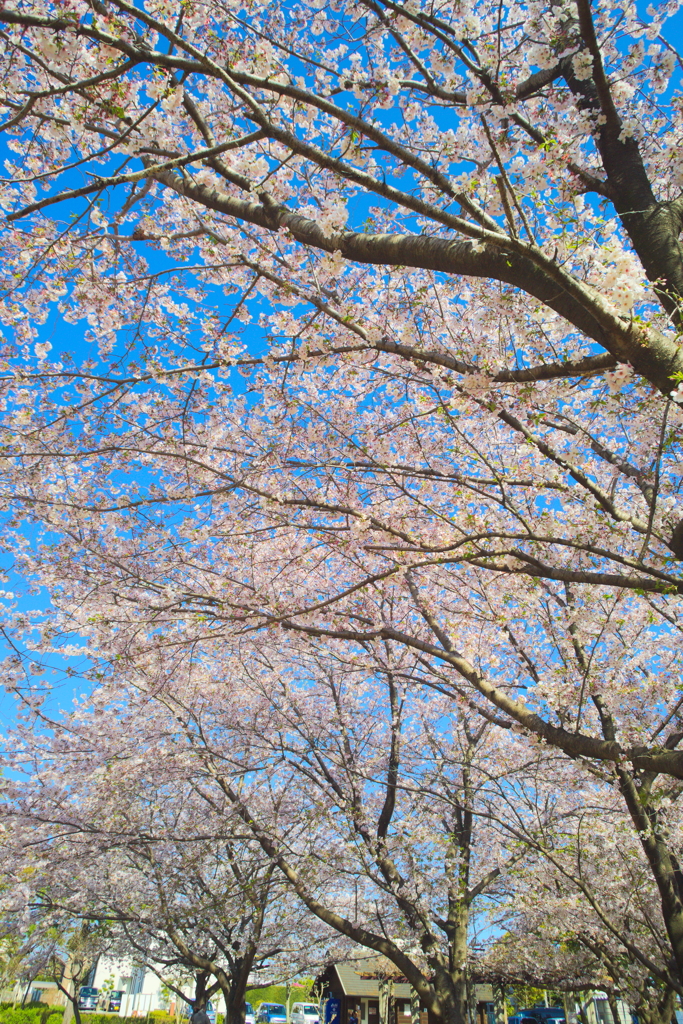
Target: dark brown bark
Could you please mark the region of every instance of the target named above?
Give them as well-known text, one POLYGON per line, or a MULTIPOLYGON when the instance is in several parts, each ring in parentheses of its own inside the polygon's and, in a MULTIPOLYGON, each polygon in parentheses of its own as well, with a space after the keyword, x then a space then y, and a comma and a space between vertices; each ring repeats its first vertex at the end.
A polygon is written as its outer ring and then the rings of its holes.
MULTIPOLYGON (((655 775, 631 771, 621 764, 617 764, 616 773, 620 790, 643 849, 659 892, 662 916, 675 962, 679 985, 683 983, 683 902, 678 877, 678 865, 669 848, 660 823, 658 814, 651 801, 651 788, 655 775)), ((598 712, 606 741, 613 742, 616 736, 616 729, 611 715, 608 711, 601 696, 596 695, 592 698, 598 712)))
POLYGON ((454 651, 388 627, 369 630, 328 629, 300 624, 294 620, 282 620, 282 628, 304 632, 314 636, 326 636, 363 642, 380 638, 394 640, 400 644, 426 653, 449 664, 470 683, 481 695, 524 728, 572 757, 585 757, 617 764, 627 759, 636 769, 683 778, 683 751, 667 749, 663 747, 624 747, 617 740, 611 741, 555 726, 521 704, 493 685, 476 671, 472 665, 454 651))
POLYGON ((333 234, 325 233, 316 222, 271 202, 256 202, 236 198, 214 188, 196 184, 169 171, 154 174, 158 180, 174 191, 206 207, 271 230, 286 227, 293 237, 304 244, 329 252, 339 251, 347 260, 362 263, 430 269, 452 275, 491 279, 515 286, 542 302, 604 348, 618 361, 629 362, 661 391, 667 394, 674 387, 670 376, 677 371, 683 372, 683 354, 673 341, 653 331, 646 337, 640 331, 610 315, 602 315, 587 298, 585 303, 570 292, 571 280, 552 275, 522 253, 488 244, 480 251, 472 242, 425 235, 370 234, 351 232, 333 234))
POLYGON ((677 968, 678 977, 683 983, 683 905, 676 874, 676 866, 661 829, 656 812, 648 807, 649 788, 642 785, 638 788, 631 774, 621 766, 617 771, 620 789, 634 825, 638 832, 641 844, 659 892, 663 919, 677 968))
MULTIPOLYGON (((433 979, 434 988, 436 993, 439 1019, 445 1024, 468 1024, 467 989, 467 980, 465 970, 448 972, 442 968, 435 972, 433 979)), ((433 1008, 431 1013, 437 1015, 433 1008)))
POLYGON ((676 995, 675 991, 670 987, 656 988, 655 989, 644 987, 641 999, 636 1003, 635 1010, 639 1018, 646 1024, 673 1024, 676 995))
POLYGON ((679 238, 683 225, 683 197, 664 202, 658 200, 648 177, 636 139, 630 136, 624 137, 624 126, 613 100, 592 17, 590 0, 577 0, 581 39, 593 58, 593 78, 584 82, 577 81, 573 73, 571 59, 567 58, 561 63, 566 81, 582 105, 595 113, 595 140, 609 184, 610 196, 646 272, 664 308, 670 313, 675 324, 681 325, 681 298, 683 294, 683 249, 679 238))

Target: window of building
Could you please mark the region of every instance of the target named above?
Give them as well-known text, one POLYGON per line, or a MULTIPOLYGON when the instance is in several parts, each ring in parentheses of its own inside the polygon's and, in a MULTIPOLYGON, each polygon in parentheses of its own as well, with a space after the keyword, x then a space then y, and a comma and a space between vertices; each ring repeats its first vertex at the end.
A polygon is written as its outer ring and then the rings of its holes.
POLYGON ((144 967, 135 966, 131 975, 130 990, 130 994, 135 995, 140 994, 143 988, 146 971, 144 967))

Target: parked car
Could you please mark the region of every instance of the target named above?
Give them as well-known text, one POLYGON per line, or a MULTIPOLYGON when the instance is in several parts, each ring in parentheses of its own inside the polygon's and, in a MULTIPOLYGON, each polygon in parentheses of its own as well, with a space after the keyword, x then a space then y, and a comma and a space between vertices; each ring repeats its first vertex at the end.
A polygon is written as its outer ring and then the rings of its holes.
POLYGON ((533 1007, 533 1010, 521 1010, 518 1012, 526 1017, 533 1017, 542 1024, 565 1024, 564 1015, 564 1009, 561 1007, 533 1007))
POLYGON ((120 1012, 124 991, 122 990, 113 990, 109 993, 108 1000, 106 1009, 110 1012, 120 1012))
POLYGON ((320 1014, 319 1007, 311 1003, 303 1003, 299 1002, 292 1005, 290 1016, 290 1024, 319 1024, 320 1020, 320 1014))
POLYGON ((98 1005, 99 989, 92 987, 84 986, 80 988, 78 996, 78 1006, 79 1010, 96 1010, 98 1005))
POLYGON ((244 1002, 245 1024, 255 1024, 255 1015, 252 1006, 249 1002, 244 1002))
POLYGON ((256 1024, 287 1024, 287 1012, 285 1006, 281 1004, 269 1003, 262 1003, 258 1009, 256 1019, 256 1024))
POLYGON ((508 1024, 566 1024, 565 1017, 565 1013, 562 1007, 543 1007, 526 1008, 521 1010, 513 1017, 508 1017, 508 1024))

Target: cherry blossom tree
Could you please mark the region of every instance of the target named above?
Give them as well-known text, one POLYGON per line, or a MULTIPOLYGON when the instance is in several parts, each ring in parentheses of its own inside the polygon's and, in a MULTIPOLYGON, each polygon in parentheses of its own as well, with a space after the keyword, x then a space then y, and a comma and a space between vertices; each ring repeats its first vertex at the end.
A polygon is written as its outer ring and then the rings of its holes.
MULTIPOLYGON (((526 767, 527 753, 508 733, 468 710, 453 714, 450 701, 426 688, 420 696, 409 696, 406 680, 419 687, 419 670, 412 656, 395 655, 388 647, 354 660, 343 650, 319 651, 305 663, 301 656, 290 670, 268 661, 247 672, 276 714, 267 733, 262 726, 250 741, 250 749, 289 780, 285 784, 303 794, 318 821, 326 870, 354 881, 353 906, 323 901, 287 851, 285 837, 261 816, 254 832, 308 907, 326 923, 387 957, 407 977, 433 1015, 446 1022, 467 1020, 467 996, 475 956, 470 947, 484 900, 492 897, 508 870, 525 852, 514 839, 507 847, 499 832, 489 827, 490 777, 504 769, 507 779, 526 767)), ((248 824, 255 820, 254 810, 221 772, 216 779, 248 824)))
MULTIPOLYGON (((18 323, 17 286, 37 313, 63 295, 66 309, 89 316, 97 333, 110 338, 117 325, 188 316, 137 253, 162 245, 176 264, 193 257, 198 280, 295 295, 303 288, 315 320, 322 313, 338 345, 393 352, 467 374, 493 365, 501 382, 577 376, 629 364, 666 395, 675 390, 674 374, 682 368, 676 338, 683 273, 678 239, 682 216, 677 101, 662 105, 678 55, 661 31, 676 4, 661 4, 642 22, 633 3, 617 11, 592 9, 589 0, 560 4, 462 4, 453 9, 370 0, 360 3, 258 5, 246 17, 241 6, 70 2, 67 6, 41 1, 4 8, 3 75, 10 160, 2 194, 7 216, 6 319, 18 323), (425 328, 449 351, 426 353, 420 337, 401 338, 401 324, 382 316, 383 277, 365 267, 416 269, 396 285, 407 303, 441 274, 442 316, 425 328), (510 367, 490 336, 473 348, 449 343, 449 321, 462 305, 464 334, 479 323, 486 336, 506 312, 509 343, 520 328, 529 339, 528 360, 510 367), (379 288, 375 315, 361 298, 379 288), (562 352, 545 342, 557 332, 562 352), (586 341, 599 351, 581 352, 586 341)), ((216 322, 206 324, 207 341, 221 342, 224 332, 216 322)), ((429 304, 409 319, 429 320, 429 304)))
MULTIPOLYGON (((30 773, 30 785, 41 797, 25 819, 75 828, 72 855, 81 861, 95 831, 118 853, 124 841, 130 846, 117 896, 112 896, 110 875, 95 872, 89 890, 91 900, 115 910, 142 953, 152 936, 156 960, 207 966, 206 951, 188 950, 188 933, 196 932, 195 902, 190 901, 193 927, 163 918, 170 892, 188 897, 197 862, 190 848, 206 840, 205 809, 213 820, 216 841, 225 820, 237 819, 312 914, 337 932, 388 957, 413 984, 434 1014, 451 1022, 465 1019, 465 977, 556 981, 563 970, 580 971, 573 985, 600 981, 642 1005, 642 1012, 662 1021, 680 986, 668 934, 670 925, 646 855, 647 845, 635 832, 614 775, 593 765, 588 783, 582 762, 571 766, 541 750, 534 756, 507 723, 487 720, 452 685, 447 673, 399 645, 349 647, 344 641, 301 641, 293 664, 291 644, 279 651, 263 641, 228 658, 223 637, 206 659, 174 640, 161 647, 138 653, 137 668, 123 697, 120 659, 109 683, 61 726, 52 744, 26 731, 24 746, 13 744, 12 767, 26 764, 27 753, 43 767, 30 773), (473 908, 483 896, 484 904, 510 906, 523 942, 503 944, 482 961, 467 948, 473 908), (143 769, 161 789, 177 773, 192 779, 193 804, 189 815, 174 789, 169 822, 151 797, 135 814, 129 798, 143 769), (125 908, 157 905, 160 925, 125 908), (175 842, 169 839, 182 812, 183 832, 175 842), (143 891, 131 884, 136 871, 147 879, 143 891)), ((664 852, 675 859, 680 833, 678 785, 640 779, 642 804, 649 803, 664 852)), ((207 919, 220 916, 211 902, 207 919)))
MULTIPOLYGON (((151 481, 143 476, 132 494, 128 475, 121 508, 117 508, 121 465, 108 451, 88 452, 89 469, 79 470, 80 495, 71 498, 57 457, 40 453, 31 464, 48 542, 37 553, 20 551, 21 565, 50 588, 58 614, 47 623, 42 645, 49 648, 58 633, 90 635, 94 652, 117 667, 143 665, 161 645, 170 651, 199 650, 221 671, 225 652, 259 630, 265 645, 288 646, 292 661, 305 660, 306 643, 328 638, 361 653, 384 644, 411 652, 453 700, 501 727, 521 729, 595 769, 596 762, 615 776, 658 885, 672 948, 683 958, 676 844, 672 844, 658 795, 678 789, 667 777, 680 775, 678 663, 679 604, 675 596, 644 588, 641 576, 630 586, 585 580, 538 581, 519 551, 490 546, 491 511, 470 504, 466 514, 482 541, 472 545, 453 510, 453 473, 438 472, 427 458, 418 489, 380 470, 397 449, 408 450, 417 413, 402 425, 406 409, 397 403, 385 421, 383 454, 372 441, 375 409, 357 423, 356 451, 373 453, 371 467, 354 476, 350 450, 333 446, 343 427, 310 441, 310 426, 333 418, 342 403, 335 388, 325 397, 316 383, 319 417, 300 424, 249 412, 230 417, 231 400, 216 401, 209 422, 196 422, 189 456, 189 420, 179 440, 174 423, 159 426, 156 437, 166 472, 151 481), (305 467, 294 479, 285 475, 290 465, 305 467), (104 493, 114 494, 114 504, 103 504, 104 493), (252 465, 243 457, 252 447, 252 465)), ((569 515, 542 502, 529 513, 554 540, 589 530, 586 508, 576 509, 568 487, 569 515)), ((137 422, 123 443, 120 423, 108 436, 130 459, 137 422)), ((434 452, 443 450, 440 407, 433 415, 434 452)), ((446 429, 457 437, 464 424, 450 417, 446 429)), ((584 533, 576 545, 587 558, 591 546, 584 533)), ((603 517, 595 514, 594 537, 604 531, 603 517)), ((481 436, 484 424, 470 419, 467 427, 481 436)), ((522 451, 517 471, 521 477, 527 453, 522 451)), ((138 465, 151 463, 147 446, 138 465)), ((430 434, 419 435, 423 453, 430 434)))
MULTIPOLYGON (((680 581, 674 565, 678 543, 677 409, 634 378, 621 395, 607 397, 630 379, 628 365, 675 400, 677 356, 675 336, 677 137, 655 102, 675 66, 675 53, 661 33, 667 7, 642 24, 632 9, 617 24, 580 6, 501 10, 459 9, 445 22, 434 13, 373 6, 315 14, 313 37, 302 11, 263 10, 261 19, 218 8, 206 39, 206 17, 122 6, 62 13, 5 10, 7 81, 29 91, 5 126, 17 151, 31 138, 31 181, 12 171, 6 186, 12 226, 25 221, 34 227, 9 229, 7 319, 20 341, 29 337, 15 297, 40 320, 57 298, 68 318, 87 317, 103 350, 101 360, 46 363, 46 344, 39 341, 35 367, 22 347, 10 365, 8 450, 22 460, 8 498, 25 512, 59 504, 101 515, 102 531, 129 537, 131 517, 107 515, 103 492, 115 495, 114 510, 200 496, 244 488, 220 527, 255 519, 251 536, 286 529, 294 552, 296 535, 348 533, 365 558, 345 560, 335 544, 308 597, 292 582, 303 601, 251 609, 260 624, 300 629, 312 606, 334 607, 338 620, 357 615, 347 597, 418 564, 416 589, 438 562, 436 608, 455 571, 481 589, 487 572, 651 594, 660 628, 667 631, 680 581), (242 448, 206 452, 208 436, 220 440, 228 365, 255 361, 228 332, 234 319, 254 316, 248 297, 258 293, 280 310, 262 323, 275 338, 266 362, 275 372, 258 381, 273 429, 246 427, 232 408, 229 432, 239 431, 242 448), (352 200, 383 233, 341 231, 342 206, 352 200), (105 166, 94 182, 64 192, 65 177, 92 164, 105 166), (238 290, 238 302, 224 320, 210 301, 217 289, 238 290), (76 226, 49 219, 66 199, 79 210, 76 226), (142 163, 142 170, 106 176, 116 155, 142 163), (147 243, 163 246, 157 270, 134 254, 147 243), (83 448, 62 450, 62 426, 76 416, 75 444, 83 448), (118 350, 115 332, 129 327, 142 345, 118 350), (313 417, 300 438, 282 424, 289 416, 313 417), (635 120, 620 112, 638 87, 644 96, 635 120), (313 204, 315 216, 287 212, 295 200, 313 204), (44 383, 48 393, 34 406, 30 382, 44 383), (439 127, 446 110, 458 118, 456 131, 439 127), (600 203, 619 214, 603 230, 600 203), (452 525, 454 501, 468 521, 452 525), (168 132, 187 152, 168 151, 168 132), (384 502, 392 521, 369 511, 384 502), (94 196, 113 204, 105 216, 94 196), (370 529, 369 553, 358 539, 370 529), (188 343, 201 353, 188 364, 188 343), (162 37, 173 51, 159 57, 162 37), (39 180, 49 193, 35 200, 39 180), (655 199, 647 174, 662 191, 655 199)), ((473 662, 445 650, 446 659, 478 693, 523 726, 574 756, 633 759, 638 770, 681 772, 680 753, 658 742, 651 750, 540 718, 484 678, 473 662)), ((421 598, 415 611, 432 619, 426 640, 384 624, 381 629, 444 654, 437 618, 421 598)), ((322 618, 306 627, 360 638, 375 634, 322 618)), ((247 559, 283 578, 268 549, 247 559)), ((501 595, 527 613, 529 588, 501 595)), ((81 525, 58 522, 63 510, 48 522, 73 540, 81 525)))
POLYGON ((69 935, 102 937, 87 960, 76 978, 73 951, 68 956, 73 1001, 97 953, 104 952, 152 970, 182 999, 188 997, 175 980, 179 972, 194 979, 193 1004, 204 1006, 216 993, 223 996, 229 1022, 243 1022, 246 989, 252 975, 265 967, 276 976, 288 977, 317 966, 324 954, 321 944, 330 936, 306 921, 252 836, 230 827, 234 812, 194 793, 195 780, 183 778, 183 756, 171 765, 157 744, 154 753, 162 763, 150 764, 150 737, 137 732, 137 756, 133 756, 126 740, 96 751, 87 747, 96 742, 97 728, 83 716, 80 723, 56 723, 52 744, 42 736, 20 745, 13 763, 29 776, 12 784, 2 815, 16 834, 3 848, 3 866, 10 886, 5 919, 15 932, 28 924, 32 934, 45 937, 37 948, 44 960, 45 941, 57 950, 64 945, 58 923, 64 922, 69 935))
POLYGON ((499 909, 499 922, 507 925, 506 935, 493 946, 486 959, 493 976, 506 975, 509 980, 568 989, 595 988, 606 990, 614 1020, 619 1020, 616 1000, 621 997, 642 1019, 655 1024, 669 1022, 681 987, 670 957, 669 947, 657 905, 657 896, 645 859, 613 793, 603 787, 591 793, 584 789, 582 801, 570 812, 556 818, 550 831, 541 828, 527 840, 534 848, 514 875, 506 904, 499 909))
MULTIPOLYGON (((319 642, 340 643, 353 658, 384 647, 408 652, 452 700, 454 722, 465 708, 497 729, 515 730, 615 780, 655 882, 671 952, 683 977, 683 906, 675 837, 666 807, 683 775, 678 687, 681 577, 680 454, 680 138, 677 54, 663 26, 674 5, 661 5, 641 21, 634 6, 593 12, 589 3, 430 6, 386 3, 272 6, 69 3, 2 8, 8 147, 3 318, 7 326, 3 486, 13 532, 3 536, 21 573, 50 592, 55 611, 35 634, 22 607, 10 623, 16 638, 27 631, 28 700, 37 706, 36 667, 44 653, 79 635, 101 670, 144 671, 155 651, 193 651, 218 674, 243 644, 288 648, 290 665, 319 642), (69 323, 87 322, 87 350, 49 352, 49 317, 55 310, 69 323)), ((6 678, 24 690, 23 666, 11 662, 6 678)))
MULTIPOLYGON (((216 681, 217 662, 150 656, 132 680, 136 689, 127 694, 122 705, 119 676, 98 692, 92 708, 69 720, 68 729, 80 738, 76 746, 105 767, 92 771, 99 792, 103 772, 107 789, 119 794, 111 766, 120 760, 128 780, 130 759, 115 755, 121 749, 149 750, 146 759, 161 764, 162 777, 178 765, 193 778, 193 790, 207 802, 211 814, 238 818, 307 910, 339 935, 363 945, 387 958, 411 983, 437 1019, 459 1023, 467 1019, 467 989, 477 971, 477 951, 470 948, 479 918, 527 847, 493 821, 501 788, 514 786, 516 776, 532 778, 537 759, 526 744, 466 706, 453 716, 451 694, 441 692, 443 680, 401 648, 349 657, 343 644, 301 650, 293 665, 276 656, 268 646, 224 662, 216 681), (94 755, 89 754, 92 734, 103 737, 94 755), (126 738, 108 739, 123 730, 126 738)), ((83 784, 71 775, 59 741, 49 755, 69 793, 83 784)), ((146 843, 160 825, 126 820, 131 844, 146 843)), ((61 812, 60 801, 40 812, 39 820, 61 812)), ((126 780, 116 801, 125 805, 128 785, 126 780)), ((120 826, 112 834, 117 849, 122 841, 120 826)), ((103 817, 97 802, 91 821, 103 817)))
POLYGON ((42 896, 31 887, 37 878, 28 865, 10 861, 2 850, 3 893, 0 902, 0 926, 3 932, 3 947, 10 952, 3 980, 24 986, 23 1001, 27 999, 32 981, 39 977, 50 977, 65 998, 65 1020, 75 1019, 77 1024, 81 1024, 79 992, 100 956, 107 953, 114 944, 114 938, 108 924, 100 919, 83 920, 55 907, 39 906, 42 896))

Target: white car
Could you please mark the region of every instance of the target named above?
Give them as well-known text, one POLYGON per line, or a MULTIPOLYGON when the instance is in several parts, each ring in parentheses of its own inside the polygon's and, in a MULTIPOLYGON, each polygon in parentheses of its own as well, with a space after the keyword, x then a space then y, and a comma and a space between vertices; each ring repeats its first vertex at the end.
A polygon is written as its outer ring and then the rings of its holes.
POLYGON ((245 1019, 245 1024, 255 1024, 255 1014, 251 1004, 248 1002, 244 1002, 245 1019))
POLYGON ((294 1003, 290 1013, 290 1024, 319 1024, 320 1020, 320 1014, 319 1007, 310 1003, 294 1003))

